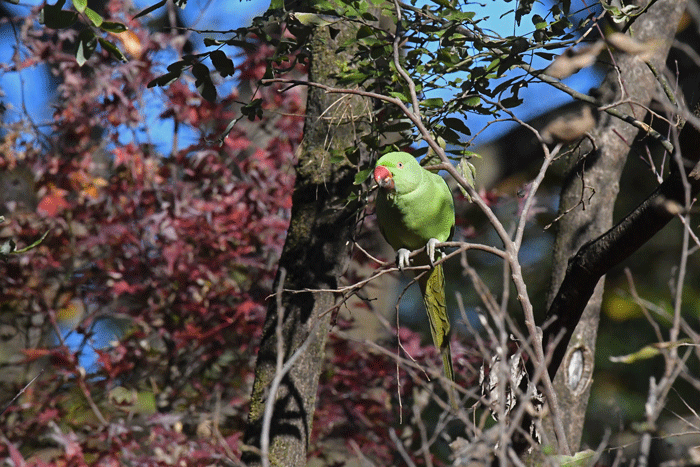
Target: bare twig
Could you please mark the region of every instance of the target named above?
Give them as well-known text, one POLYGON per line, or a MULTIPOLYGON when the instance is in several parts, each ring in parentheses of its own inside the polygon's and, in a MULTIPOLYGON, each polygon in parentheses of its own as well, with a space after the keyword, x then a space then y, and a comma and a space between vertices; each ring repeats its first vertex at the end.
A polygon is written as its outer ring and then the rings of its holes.
POLYGON ((392 47, 393 51, 393 61, 397 70, 408 86, 410 96, 413 109, 413 114, 416 118, 421 119, 417 96, 415 88, 415 84, 403 67, 400 62, 400 53, 402 10, 398 0, 394 0, 395 10, 397 15, 396 28, 392 47))
POLYGON ((34 382, 37 378, 42 375, 45 370, 46 369, 42 368, 37 375, 32 378, 12 399, 0 413, 0 415, 3 415, 7 410, 34 382))
POLYGON ((416 467, 416 465, 411 458, 408 453, 407 453, 403 444, 396 433, 393 427, 389 431, 389 435, 392 441, 396 445, 397 450, 407 466, 412 467, 416 467))
MULTIPOLYGON (((587 102, 591 104, 598 105, 595 98, 577 91, 567 86, 557 79, 546 75, 544 71, 537 70, 526 64, 519 64, 518 66, 532 75, 560 90, 568 94, 575 99, 583 102, 587 102)), ((648 125, 643 122, 638 120, 632 116, 624 113, 614 108, 603 108, 605 112, 630 124, 646 132, 651 137, 655 139, 670 153, 674 152, 674 146, 668 139, 655 130, 651 129, 648 125)))

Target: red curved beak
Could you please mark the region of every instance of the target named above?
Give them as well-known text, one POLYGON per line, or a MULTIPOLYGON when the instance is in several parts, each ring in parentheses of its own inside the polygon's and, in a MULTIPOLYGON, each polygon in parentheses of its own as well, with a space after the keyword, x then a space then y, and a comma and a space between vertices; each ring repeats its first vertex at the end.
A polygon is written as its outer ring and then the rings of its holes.
POLYGON ((378 185, 382 188, 390 190, 394 190, 394 182, 393 177, 390 171, 384 166, 376 166, 373 173, 374 179, 378 185))

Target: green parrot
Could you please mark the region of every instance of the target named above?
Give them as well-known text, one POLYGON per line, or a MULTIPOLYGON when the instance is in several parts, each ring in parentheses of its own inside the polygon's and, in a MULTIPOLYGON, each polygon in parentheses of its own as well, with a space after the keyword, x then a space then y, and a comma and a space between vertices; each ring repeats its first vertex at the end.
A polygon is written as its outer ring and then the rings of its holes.
MULTIPOLYGON (((383 155, 377 162, 373 175, 376 182, 379 186, 376 202, 376 212, 381 232, 387 241, 397 252, 397 265, 402 270, 409 262, 410 251, 426 246, 426 253, 416 257, 416 264, 434 264, 436 244, 450 240, 454 232, 455 220, 454 203, 452 195, 444 179, 440 176, 423 169, 414 157, 404 152, 394 152, 383 155)), ((442 264, 438 264, 419 279, 419 283, 430 324, 431 332, 434 344, 442 356, 444 373, 447 378, 454 382, 454 375, 449 340, 450 324, 446 308, 445 281, 442 264)), ((453 391, 449 391, 451 404, 456 408, 456 402, 453 391)))

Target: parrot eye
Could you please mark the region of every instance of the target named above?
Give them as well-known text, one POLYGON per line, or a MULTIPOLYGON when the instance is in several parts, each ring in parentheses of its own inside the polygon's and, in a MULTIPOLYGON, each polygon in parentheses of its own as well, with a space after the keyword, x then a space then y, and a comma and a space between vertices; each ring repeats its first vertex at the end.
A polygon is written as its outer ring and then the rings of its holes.
POLYGON ((401 169, 403 168, 403 164, 404 163, 400 162, 397 164, 397 168, 401 169))

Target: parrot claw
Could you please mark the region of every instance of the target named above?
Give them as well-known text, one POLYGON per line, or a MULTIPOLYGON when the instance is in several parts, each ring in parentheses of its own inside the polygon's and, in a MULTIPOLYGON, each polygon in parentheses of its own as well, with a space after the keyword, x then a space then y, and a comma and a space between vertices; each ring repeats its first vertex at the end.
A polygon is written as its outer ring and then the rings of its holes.
POLYGON ((410 261, 409 259, 410 251, 404 248, 402 248, 397 251, 397 265, 402 272, 404 268, 409 265, 410 261))
POLYGON ((429 260, 431 266, 434 266, 435 259, 435 255, 436 245, 441 242, 435 238, 431 238, 427 243, 426 248, 426 250, 429 260))

